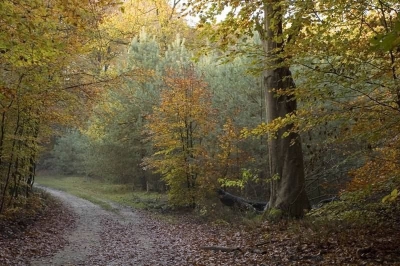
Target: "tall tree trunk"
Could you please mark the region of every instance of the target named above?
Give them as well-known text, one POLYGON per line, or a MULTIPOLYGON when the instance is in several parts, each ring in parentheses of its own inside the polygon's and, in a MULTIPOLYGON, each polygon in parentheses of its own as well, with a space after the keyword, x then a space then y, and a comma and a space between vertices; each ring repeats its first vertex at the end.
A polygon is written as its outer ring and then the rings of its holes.
MULTIPOLYGON (((296 133, 291 133, 286 137, 282 136, 284 132, 289 132, 294 125, 288 125, 277 132, 276 138, 270 138, 269 143, 269 168, 272 179, 269 207, 279 209, 286 215, 293 217, 300 217, 304 215, 304 210, 310 207, 309 201, 304 189, 305 185, 303 157, 300 136, 296 133)), ((290 70, 284 63, 284 59, 280 56, 284 48, 284 43, 276 40, 283 40, 283 13, 277 1, 273 1, 266 4, 265 9, 265 23, 263 43, 264 51, 267 57, 268 64, 264 73, 264 81, 266 108, 267 112, 266 116, 267 124, 278 118, 284 117, 288 114, 292 113, 297 110, 296 100, 293 96, 278 94, 276 90, 286 91, 293 89, 295 85, 290 70)))

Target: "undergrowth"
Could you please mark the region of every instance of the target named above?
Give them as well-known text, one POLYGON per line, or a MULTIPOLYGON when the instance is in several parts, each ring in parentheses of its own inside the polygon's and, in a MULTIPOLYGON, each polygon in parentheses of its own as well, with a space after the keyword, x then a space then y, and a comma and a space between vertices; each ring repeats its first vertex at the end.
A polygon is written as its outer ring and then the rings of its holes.
POLYGON ((107 210, 115 210, 112 206, 112 202, 119 204, 133 207, 139 209, 143 209, 155 211, 159 211, 167 208, 167 199, 165 195, 159 193, 151 192, 135 191, 131 186, 122 184, 115 184, 85 177, 69 176, 40 176, 36 178, 37 184, 64 191, 87 200, 107 210))
POLYGON ((0 235, 6 236, 15 234, 24 229, 31 224, 34 223, 38 216, 39 216, 48 208, 52 208, 56 200, 50 197, 48 193, 39 190, 34 193, 31 193, 28 198, 22 197, 19 198, 13 202, 12 206, 8 206, 2 214, 0 214, 0 235))

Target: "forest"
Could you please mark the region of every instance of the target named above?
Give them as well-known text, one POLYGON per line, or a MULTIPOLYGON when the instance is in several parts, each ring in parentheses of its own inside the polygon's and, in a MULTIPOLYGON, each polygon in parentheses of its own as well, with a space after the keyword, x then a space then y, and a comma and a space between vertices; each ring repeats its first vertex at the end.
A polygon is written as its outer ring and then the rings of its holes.
POLYGON ((399 225, 400 153, 400 5, 399 1, 377 0, 346 1, 342 0, 313 1, 265 0, 250 1, 228 0, 5 0, 0 2, 0 220, 29 214, 32 209, 40 207, 40 195, 34 189, 37 176, 76 176, 89 181, 120 185, 130 190, 167 195, 169 210, 182 210, 213 219, 223 219, 221 209, 228 210, 238 216, 252 216, 271 222, 316 218, 366 223, 371 226, 399 225))

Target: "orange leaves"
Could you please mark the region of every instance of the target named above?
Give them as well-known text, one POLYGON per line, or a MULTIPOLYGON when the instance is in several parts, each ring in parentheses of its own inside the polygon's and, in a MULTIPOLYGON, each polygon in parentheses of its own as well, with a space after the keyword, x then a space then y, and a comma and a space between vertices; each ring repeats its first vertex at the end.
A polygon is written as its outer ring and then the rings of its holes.
POLYGON ((147 165, 163 175, 164 179, 170 187, 169 195, 172 203, 179 205, 193 204, 196 197, 205 197, 204 193, 198 193, 199 189, 205 187, 201 185, 203 184, 208 160, 206 147, 207 135, 214 129, 214 111, 211 106, 211 95, 205 83, 197 78, 193 68, 188 69, 182 69, 179 72, 169 71, 164 80, 166 87, 161 93, 161 101, 160 106, 153 108, 153 114, 148 116, 149 123, 147 127, 151 139, 156 150, 152 157, 145 160, 147 165))
POLYGON ((205 122, 212 111, 210 107, 211 100, 210 95, 205 83, 201 81, 193 79, 193 77, 186 78, 176 77, 166 77, 165 80, 166 85, 172 90, 163 91, 162 98, 162 104, 160 108, 165 112, 174 112, 173 119, 178 127, 185 126, 189 123, 201 124, 207 127, 200 127, 199 130, 202 130, 202 133, 207 133, 208 129, 205 122))
POLYGON ((243 168, 253 159, 243 146, 244 139, 241 135, 241 131, 234 122, 232 118, 228 118, 226 122, 223 126, 223 130, 218 137, 219 151, 216 155, 215 162, 215 169, 219 169, 214 174, 218 176, 219 183, 224 187, 238 187, 243 189, 247 181, 245 177, 247 170, 243 168))
POLYGON ((394 184, 400 184, 400 170, 399 165, 400 159, 400 155, 398 147, 386 147, 375 151, 370 159, 361 167, 357 169, 350 172, 350 174, 353 178, 349 184, 347 189, 352 191, 357 190, 369 188, 369 189, 378 190, 382 189, 382 186, 386 184, 390 181, 394 182, 394 184))
POLYGON ((190 73, 184 73, 185 76, 181 77, 170 71, 168 76, 164 79, 167 87, 161 94, 161 102, 160 106, 154 108, 154 114, 149 117, 152 123, 149 127, 154 134, 160 133, 165 134, 181 133, 188 130, 191 135, 200 138, 213 129, 212 115, 214 111, 211 107, 211 95, 203 81, 197 79, 192 69, 190 73))

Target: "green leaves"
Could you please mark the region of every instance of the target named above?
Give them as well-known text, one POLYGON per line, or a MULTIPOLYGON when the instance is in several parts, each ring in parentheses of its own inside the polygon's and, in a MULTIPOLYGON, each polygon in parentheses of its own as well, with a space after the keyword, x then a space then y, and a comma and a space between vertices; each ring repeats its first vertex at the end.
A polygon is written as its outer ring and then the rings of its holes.
POLYGON ((375 36, 371 39, 371 43, 374 49, 380 50, 388 52, 389 51, 395 50, 396 48, 400 47, 400 20, 398 19, 390 32, 382 33, 375 36))

